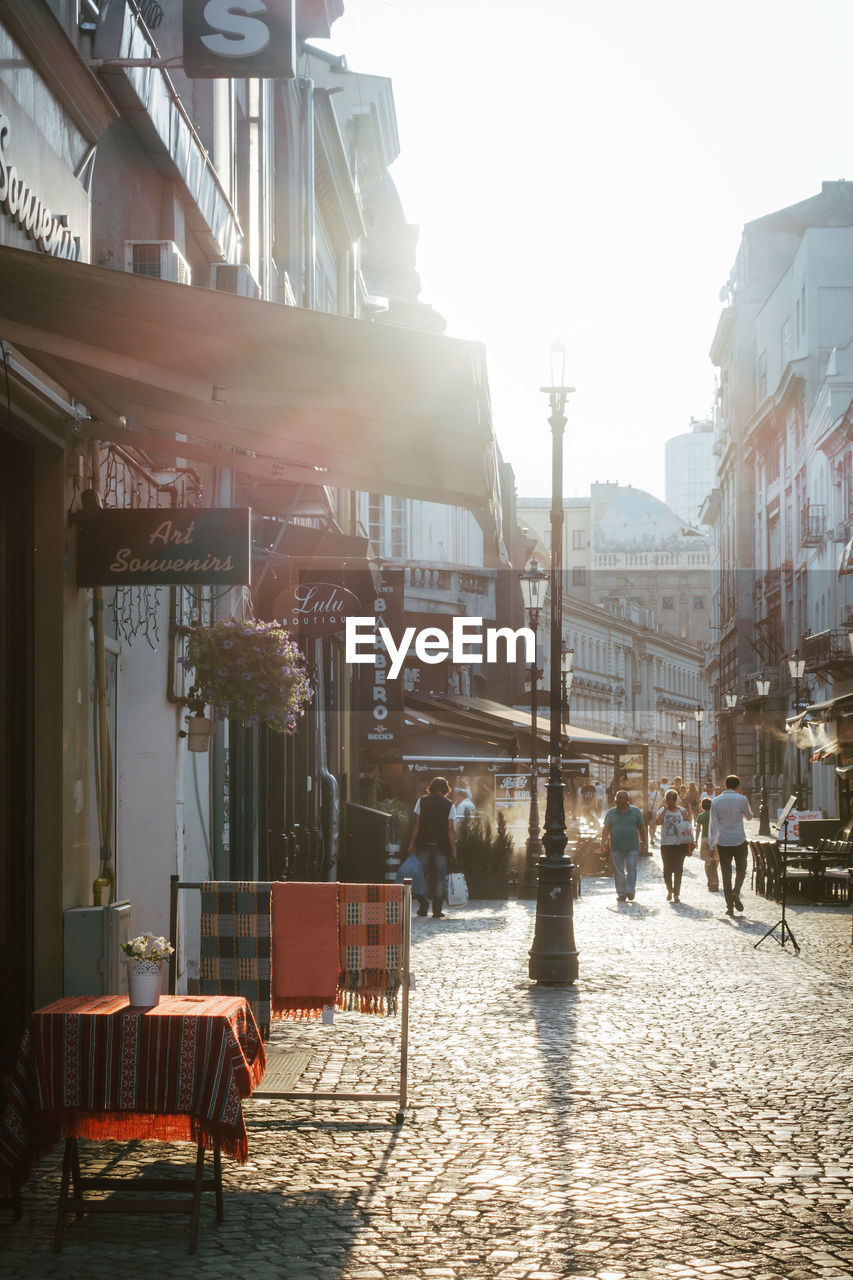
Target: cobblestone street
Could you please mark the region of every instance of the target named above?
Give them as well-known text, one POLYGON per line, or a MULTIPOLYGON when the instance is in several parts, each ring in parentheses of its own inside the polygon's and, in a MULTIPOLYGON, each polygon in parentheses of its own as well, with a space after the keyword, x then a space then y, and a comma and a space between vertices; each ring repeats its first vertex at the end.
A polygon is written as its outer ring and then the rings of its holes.
MULTIPOLYGON (((384 1104, 252 1102, 247 1107, 251 1152, 248 1166, 225 1162, 225 1222, 214 1226, 212 1204, 204 1203, 198 1254, 188 1258, 184 1217, 99 1216, 68 1224, 64 1255, 51 1253, 60 1150, 42 1163, 24 1194, 24 1221, 14 1225, 7 1209, 2 1220, 3 1274, 9 1278, 131 1274, 280 1276, 293 1280, 434 1280, 685 1277, 797 1280, 853 1276, 853 1075, 850 1058, 851 949, 849 908, 793 906, 787 915, 802 952, 757 939, 780 917, 779 905, 745 893, 745 915, 726 919, 722 895, 708 893, 698 857, 687 861, 681 904, 667 904, 657 856, 642 861, 636 902, 617 904, 611 881, 588 879, 574 915, 581 977, 574 989, 536 988, 526 979, 534 904, 470 904, 442 921, 414 920, 410 1061, 410 1114, 398 1130, 384 1104)), ((398 1022, 345 1014, 331 1027, 275 1027, 274 1041, 310 1045, 317 1051, 301 1086, 393 1086, 398 1022)), ((192 1148, 82 1146, 84 1163, 113 1163, 122 1170, 190 1153, 192 1148)))

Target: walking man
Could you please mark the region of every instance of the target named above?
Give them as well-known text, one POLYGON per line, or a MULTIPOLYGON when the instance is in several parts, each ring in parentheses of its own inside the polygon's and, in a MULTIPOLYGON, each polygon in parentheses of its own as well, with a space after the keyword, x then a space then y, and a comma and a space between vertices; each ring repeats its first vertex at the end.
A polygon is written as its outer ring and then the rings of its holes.
POLYGON ((709 847, 718 854, 726 903, 726 914, 733 917, 735 908, 742 913, 744 909, 740 895, 747 871, 748 850, 743 819, 754 817, 748 801, 742 793, 740 778, 733 774, 726 778, 724 791, 711 800, 709 831, 709 847), (732 885, 732 862, 735 866, 735 879, 732 885))
POLYGON ((630 804, 628 792, 620 789, 616 794, 614 807, 610 808, 605 815, 602 830, 602 852, 607 853, 609 849, 614 875, 618 902, 633 901, 635 896, 638 859, 640 852, 648 852, 647 830, 642 813, 637 807, 630 804))

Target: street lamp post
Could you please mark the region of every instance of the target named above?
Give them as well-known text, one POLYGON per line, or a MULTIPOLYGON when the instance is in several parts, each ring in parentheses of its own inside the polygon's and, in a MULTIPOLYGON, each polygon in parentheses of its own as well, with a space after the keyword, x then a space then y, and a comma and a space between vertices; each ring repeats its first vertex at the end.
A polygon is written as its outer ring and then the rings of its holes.
POLYGON ((685 757, 684 736, 687 726, 686 720, 682 719, 677 722, 677 727, 680 733, 681 745, 681 778, 683 783, 685 776, 685 757))
POLYGON ((565 852, 567 843, 563 783, 561 777, 560 670, 562 629, 563 477, 563 434, 567 420, 565 410, 568 395, 574 390, 564 384, 565 351, 553 348, 551 385, 542 389, 548 396, 552 437, 550 696, 549 772, 545 818, 544 855, 540 860, 534 937, 529 957, 529 977, 535 981, 553 984, 572 984, 578 976, 578 959, 573 930, 573 864, 565 852))
POLYGON ((734 757, 735 763, 734 767, 728 767, 732 764, 730 756, 726 761, 729 773, 737 774, 736 726, 734 714, 737 707, 738 696, 736 691, 730 689, 724 694, 727 709, 732 715, 732 723, 735 728, 735 732, 729 731, 727 737, 727 745, 734 744, 734 757))
POLYGON ((534 653, 529 672, 530 685, 531 737, 531 787, 529 813, 528 838, 526 846, 526 879, 535 879, 535 869, 542 852, 540 837, 540 823, 538 807, 538 760, 537 695, 540 672, 537 665, 538 623, 548 576, 540 567, 537 560, 533 559, 525 572, 519 575, 524 606, 534 638, 534 653))
POLYGON ((771 834, 770 829, 766 782, 766 701, 769 691, 770 681, 762 676, 757 679, 756 688, 758 696, 761 700, 760 735, 760 757, 759 764, 761 779, 761 798, 759 810, 759 835, 767 836, 771 834))
MULTIPOLYGON (((788 660, 789 673, 794 684, 794 709, 795 715, 799 712, 800 694, 800 683, 804 675, 805 667, 805 659, 801 658, 797 648, 788 660)), ((801 757, 796 735, 792 731, 791 738, 796 758, 796 807, 798 812, 803 808, 802 791, 801 757)))
POLYGON ((568 647, 564 640, 561 650, 562 703, 562 722, 568 726, 569 720, 569 705, 574 674, 573 665, 574 649, 568 647))
POLYGON ((701 787, 702 783, 702 758, 701 735, 701 727, 704 716, 704 710, 700 704, 694 710, 694 715, 697 725, 697 743, 698 753, 697 776, 697 787, 701 787))

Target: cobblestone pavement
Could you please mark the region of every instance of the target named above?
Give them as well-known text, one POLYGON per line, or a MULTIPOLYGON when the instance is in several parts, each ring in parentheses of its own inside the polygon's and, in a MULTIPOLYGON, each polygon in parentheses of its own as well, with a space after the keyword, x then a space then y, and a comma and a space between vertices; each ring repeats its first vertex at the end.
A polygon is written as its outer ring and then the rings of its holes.
MULTIPOLYGON (((225 1163, 225 1222, 216 1227, 211 1204, 204 1205, 198 1254, 187 1257, 185 1218, 105 1215, 68 1223, 64 1254, 51 1253, 59 1152, 43 1162, 25 1193, 24 1221, 0 1218, 0 1271, 7 1277, 138 1274, 281 1277, 285 1280, 556 1280, 561 1277, 783 1280, 853 1277, 853 1072, 851 1068, 851 924, 849 908, 794 906, 787 915, 802 952, 760 936, 780 917, 779 905, 746 893, 744 916, 725 918, 721 894, 709 894, 698 858, 688 860, 681 904, 666 903, 657 856, 642 861, 636 902, 617 905, 611 880, 587 879, 574 915, 581 976, 575 988, 535 988, 526 977, 534 904, 470 904, 442 921, 414 920, 410 1114, 399 1129, 387 1104, 256 1102, 249 1104, 250 1164, 225 1163)), ((345 1014, 331 1027, 276 1028, 273 1040, 315 1047, 315 1059, 299 1086, 378 1087, 395 1079, 397 1022, 345 1014)), ((114 1161, 120 1170, 157 1164, 191 1147, 82 1145, 84 1164, 114 1161)))

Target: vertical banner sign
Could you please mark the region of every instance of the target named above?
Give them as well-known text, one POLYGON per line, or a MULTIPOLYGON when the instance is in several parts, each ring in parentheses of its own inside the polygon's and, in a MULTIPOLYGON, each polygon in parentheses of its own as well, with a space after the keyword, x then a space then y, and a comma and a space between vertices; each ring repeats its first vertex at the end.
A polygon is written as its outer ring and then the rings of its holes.
POLYGON ((375 747, 401 745, 403 736, 403 702, 404 688, 403 671, 393 680, 387 678, 390 660, 378 632, 380 626, 388 627, 395 639, 402 635, 404 576, 403 570, 383 569, 379 586, 370 602, 363 601, 365 616, 372 612, 374 619, 374 641, 375 665, 366 662, 358 667, 358 703, 361 713, 359 723, 363 726, 360 745, 375 747))
POLYGON ((183 69, 188 78, 296 78, 295 0, 183 0, 183 69))

